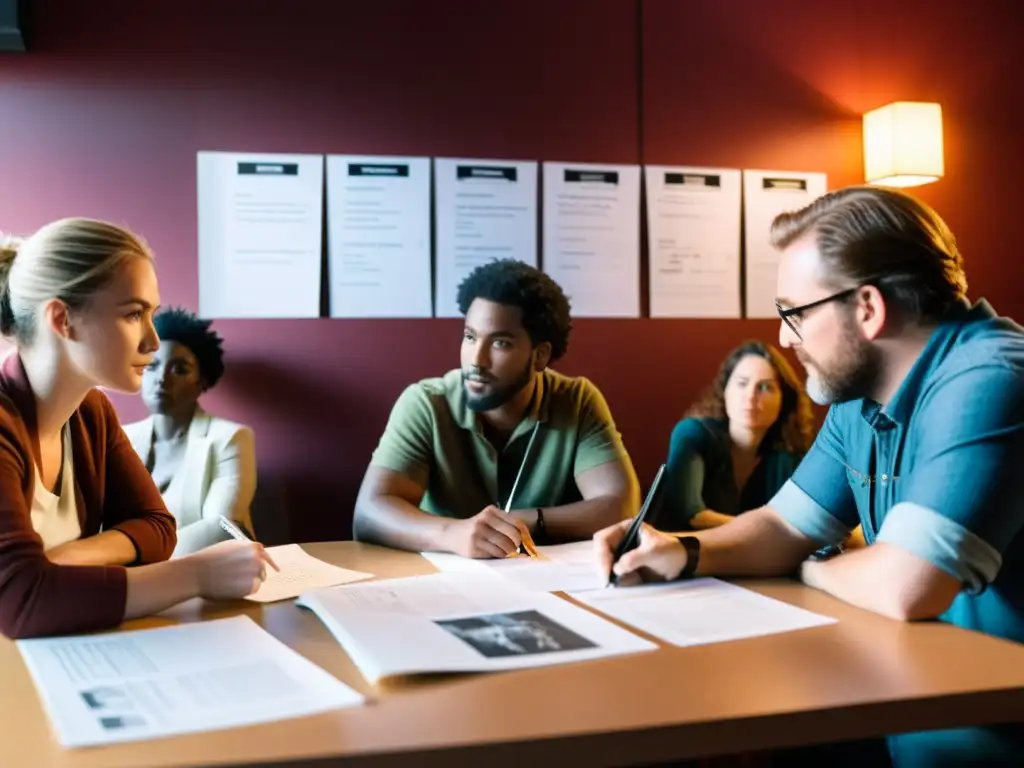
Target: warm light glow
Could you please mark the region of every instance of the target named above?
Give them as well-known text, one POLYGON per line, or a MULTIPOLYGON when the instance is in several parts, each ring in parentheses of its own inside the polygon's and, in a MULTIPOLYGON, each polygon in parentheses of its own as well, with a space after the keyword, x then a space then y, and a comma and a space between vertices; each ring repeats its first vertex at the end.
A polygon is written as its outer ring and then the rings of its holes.
POLYGON ((894 187, 909 187, 933 182, 944 175, 944 163, 941 106, 935 103, 913 102, 895 102, 865 114, 863 120, 865 178, 868 183, 894 187))

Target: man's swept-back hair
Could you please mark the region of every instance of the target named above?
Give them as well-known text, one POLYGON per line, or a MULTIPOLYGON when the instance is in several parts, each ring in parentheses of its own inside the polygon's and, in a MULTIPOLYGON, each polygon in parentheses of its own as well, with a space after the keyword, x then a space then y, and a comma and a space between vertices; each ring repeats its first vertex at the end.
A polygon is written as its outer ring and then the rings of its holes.
POLYGON ((777 248, 784 248, 809 232, 813 232, 819 252, 829 274, 840 288, 851 282, 857 285, 872 284, 910 320, 932 322, 940 320, 956 307, 963 305, 966 299, 967 283, 962 258, 951 230, 932 208, 908 194, 882 187, 851 187, 826 194, 802 209, 777 215, 771 227, 771 242, 777 248))

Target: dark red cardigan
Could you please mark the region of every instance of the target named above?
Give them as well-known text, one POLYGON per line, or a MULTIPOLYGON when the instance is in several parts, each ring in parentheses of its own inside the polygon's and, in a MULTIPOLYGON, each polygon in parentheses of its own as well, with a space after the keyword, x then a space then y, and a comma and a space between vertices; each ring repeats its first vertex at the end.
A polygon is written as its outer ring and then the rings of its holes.
MULTIPOLYGON (((123 621, 127 590, 126 569, 119 566, 60 566, 49 562, 30 520, 38 452, 35 399, 19 356, 12 352, 0 365, 0 634, 13 638, 84 632, 114 627, 123 621)), ((169 559, 176 543, 176 524, 153 481, 122 430, 114 408, 102 392, 93 389, 69 420, 73 448, 75 491, 83 538, 114 528, 128 536, 137 548, 137 565, 169 559)))

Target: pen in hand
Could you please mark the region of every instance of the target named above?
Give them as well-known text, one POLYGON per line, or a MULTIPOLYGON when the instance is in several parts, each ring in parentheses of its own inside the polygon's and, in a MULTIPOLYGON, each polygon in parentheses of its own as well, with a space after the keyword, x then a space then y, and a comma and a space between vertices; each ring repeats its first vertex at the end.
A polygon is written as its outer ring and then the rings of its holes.
POLYGON ((662 463, 638 513, 634 518, 625 535, 613 553, 611 566, 606 587, 618 585, 618 577, 614 570, 614 566, 621 558, 625 554, 637 546, 643 524, 653 506, 658 493, 665 467, 662 463))
MULTIPOLYGON (((540 426, 539 420, 534 426, 532 430, 518 471, 508 498, 507 499, 503 511, 507 514, 511 513, 512 507, 512 503, 529 458, 540 426)), ((528 530, 525 537, 517 552, 521 552, 525 551, 528 556, 532 558, 539 557, 534 544, 528 530)))
MULTIPOLYGON (((219 523, 222 529, 237 540, 249 543, 254 543, 252 539, 245 534, 234 522, 222 515, 219 518, 219 523)), ((267 552, 264 549, 261 553, 262 558, 276 571, 280 572, 280 568, 276 564, 267 552)))

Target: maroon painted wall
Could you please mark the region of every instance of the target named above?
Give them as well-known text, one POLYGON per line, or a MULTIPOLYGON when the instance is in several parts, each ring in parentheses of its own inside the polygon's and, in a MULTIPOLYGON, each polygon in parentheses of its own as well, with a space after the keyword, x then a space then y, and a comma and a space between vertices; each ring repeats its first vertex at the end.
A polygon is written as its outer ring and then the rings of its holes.
MULTIPOLYGON (((960 3, 873 0, 829 6, 810 0, 457 0, 356 3, 185 0, 156 4, 111 0, 35 0, 32 53, 0 55, 0 229, 26 232, 56 216, 91 215, 123 222, 147 236, 158 255, 163 302, 197 307, 195 153, 200 150, 449 155, 580 161, 674 163, 827 171, 831 188, 861 181, 860 113, 895 99, 939 100, 946 111, 947 177, 917 192, 947 217, 966 252, 972 296, 986 296, 1005 314, 1024 316, 1020 261, 1024 237, 1015 227, 1024 159, 1017 136, 1022 122, 1018 13, 1013 0, 960 3)), ((208 409, 255 426, 262 475, 286 484, 294 539, 348 538, 354 493, 394 398, 408 382, 458 365, 459 321, 218 321, 229 355, 228 375, 206 401, 208 409)), ((611 405, 645 484, 663 458, 673 421, 708 379, 727 348, 748 336, 776 337, 777 322, 676 320, 580 320, 563 371, 596 379, 611 405)), ((125 420, 144 415, 137 399, 115 398, 125 420)))

